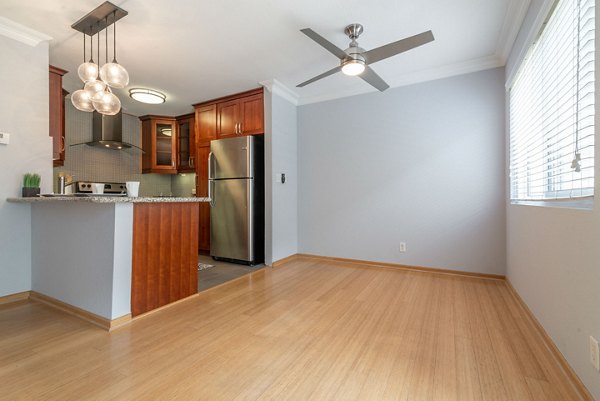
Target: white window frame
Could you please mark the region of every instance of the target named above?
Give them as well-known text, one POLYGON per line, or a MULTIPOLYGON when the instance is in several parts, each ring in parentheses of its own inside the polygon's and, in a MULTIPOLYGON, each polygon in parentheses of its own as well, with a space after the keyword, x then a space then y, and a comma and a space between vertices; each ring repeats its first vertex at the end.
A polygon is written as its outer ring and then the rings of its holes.
MULTIPOLYGON (((510 104, 510 92, 523 65, 528 58, 537 41, 541 37, 546 24, 550 19, 555 8, 558 4, 560 0, 546 1, 525 42, 530 44, 523 46, 519 55, 518 61, 512 70, 509 80, 507 80, 508 100, 508 120, 509 138, 508 142, 509 150, 509 168, 512 168, 511 136, 510 104)), ((539 206, 564 207, 591 209, 593 206, 593 191, 596 191, 592 182, 592 194, 588 196, 582 196, 562 198, 540 198, 524 199, 513 196, 513 189, 512 170, 508 181, 508 193, 511 204, 523 204, 539 206)), ((544 171, 548 171, 547 163, 544 171)), ((596 84, 594 77, 594 91, 596 84)), ((549 193, 545 189, 544 194, 549 193)), ((554 191, 555 195, 561 196, 554 191)), ((594 115, 596 106, 594 104, 594 115)), ((597 162, 595 159, 592 164, 597 162)), ((595 136, 591 140, 595 140, 595 136)))

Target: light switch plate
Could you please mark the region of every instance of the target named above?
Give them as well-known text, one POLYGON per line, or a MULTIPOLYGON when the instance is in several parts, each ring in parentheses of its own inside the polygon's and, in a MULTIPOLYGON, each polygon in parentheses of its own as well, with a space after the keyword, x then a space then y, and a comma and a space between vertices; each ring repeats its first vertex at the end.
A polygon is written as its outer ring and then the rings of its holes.
POLYGON ((10 142, 10 134, 8 133, 4 133, 0 132, 0 144, 3 144, 8 145, 10 142))

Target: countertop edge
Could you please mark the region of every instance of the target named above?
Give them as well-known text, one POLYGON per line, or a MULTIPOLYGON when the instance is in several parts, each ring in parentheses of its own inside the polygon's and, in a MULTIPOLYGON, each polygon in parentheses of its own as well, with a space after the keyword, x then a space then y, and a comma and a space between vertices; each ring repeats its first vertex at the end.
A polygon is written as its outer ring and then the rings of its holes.
POLYGON ((60 202, 74 202, 97 203, 196 203, 209 202, 209 198, 203 197, 120 197, 86 196, 82 197, 76 196, 67 196, 63 197, 59 196, 47 197, 29 197, 28 198, 14 197, 6 198, 6 201, 12 203, 37 203, 60 202))

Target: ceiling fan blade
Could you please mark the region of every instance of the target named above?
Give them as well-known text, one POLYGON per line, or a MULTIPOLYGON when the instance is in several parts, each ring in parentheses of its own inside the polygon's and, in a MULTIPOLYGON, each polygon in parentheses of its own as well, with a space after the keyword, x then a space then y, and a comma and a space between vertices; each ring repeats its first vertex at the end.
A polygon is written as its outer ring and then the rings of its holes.
POLYGON ((344 51, 333 44, 311 29, 306 27, 305 29, 301 29, 301 33, 302 32, 309 37, 340 59, 344 59, 347 55, 344 51))
POLYGON ((359 75, 362 79, 377 89, 382 92, 389 88, 389 85, 378 75, 367 65, 364 72, 359 75))
POLYGON ((297 87, 303 87, 309 84, 321 79, 338 72, 341 70, 341 66, 338 66, 334 68, 310 79, 297 85, 297 87))
POLYGON ((374 63, 412 49, 433 41, 434 37, 431 31, 427 31, 422 33, 394 42, 388 44, 368 51, 362 54, 367 59, 367 63, 373 64, 374 63))

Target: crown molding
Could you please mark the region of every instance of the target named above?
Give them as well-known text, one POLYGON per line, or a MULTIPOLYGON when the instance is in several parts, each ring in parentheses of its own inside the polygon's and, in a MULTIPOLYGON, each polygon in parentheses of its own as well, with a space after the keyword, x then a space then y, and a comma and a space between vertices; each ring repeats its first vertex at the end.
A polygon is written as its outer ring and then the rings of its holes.
POLYGON ((298 94, 293 91, 283 84, 275 79, 259 82, 259 84, 266 88, 270 92, 279 96, 285 99, 291 103, 295 105, 299 105, 299 98, 298 94))
POLYGON ((507 60, 521 27, 530 4, 530 0, 511 0, 507 9, 496 47, 496 56, 505 63, 507 60))
POLYGON ((50 36, 32 29, 0 16, 0 35, 2 35, 33 47, 44 41, 49 41, 53 39, 50 36))
MULTIPOLYGON (((456 76, 499 67, 503 66, 504 62, 495 55, 462 62, 424 70, 402 75, 388 81, 390 89, 430 81, 456 76)), ((347 97, 368 93, 376 92, 376 89, 367 87, 361 87, 343 91, 339 91, 334 94, 332 93, 322 95, 303 97, 299 99, 298 105, 303 105, 322 102, 347 97)))

